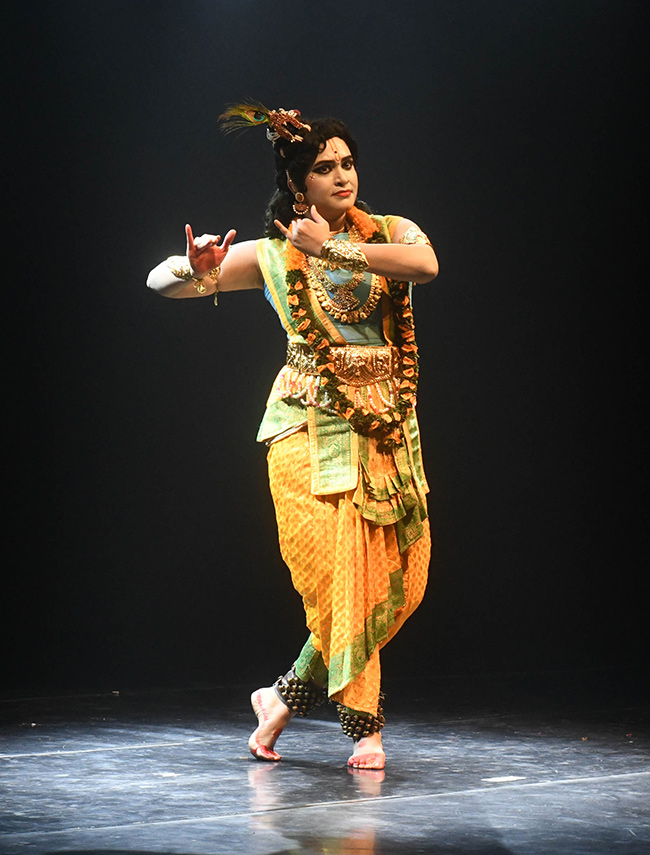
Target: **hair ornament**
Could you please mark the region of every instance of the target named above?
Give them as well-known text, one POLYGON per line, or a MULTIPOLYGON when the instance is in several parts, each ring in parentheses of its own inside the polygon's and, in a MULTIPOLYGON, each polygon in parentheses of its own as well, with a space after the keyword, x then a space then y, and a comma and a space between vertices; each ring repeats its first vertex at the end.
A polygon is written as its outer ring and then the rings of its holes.
POLYGON ((299 120, 300 111, 279 109, 275 110, 270 110, 258 102, 250 102, 231 105, 220 117, 223 129, 227 133, 257 125, 267 124, 267 138, 274 142, 281 137, 291 142, 303 142, 303 137, 296 133, 297 130, 311 131, 311 126, 299 120))

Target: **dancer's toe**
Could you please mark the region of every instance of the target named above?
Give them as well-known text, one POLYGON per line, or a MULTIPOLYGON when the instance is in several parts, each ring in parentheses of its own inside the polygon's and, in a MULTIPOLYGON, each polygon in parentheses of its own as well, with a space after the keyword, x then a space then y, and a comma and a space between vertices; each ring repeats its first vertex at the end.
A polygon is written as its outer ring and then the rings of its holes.
POLYGON ((259 741, 258 737, 259 727, 251 736, 249 740, 249 748, 252 755, 258 760, 274 762, 281 760, 281 755, 271 748, 268 747, 259 741))
POLYGON ((385 754, 382 752, 367 752, 369 753, 353 754, 348 760, 348 765, 357 769, 365 769, 382 770, 385 766, 385 754))

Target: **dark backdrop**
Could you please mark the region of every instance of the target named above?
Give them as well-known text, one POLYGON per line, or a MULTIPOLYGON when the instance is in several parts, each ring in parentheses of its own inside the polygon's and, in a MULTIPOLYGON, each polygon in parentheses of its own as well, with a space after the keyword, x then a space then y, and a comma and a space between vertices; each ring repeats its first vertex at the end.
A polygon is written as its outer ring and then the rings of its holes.
POLYGON ((199 233, 237 228, 241 239, 258 237, 272 178, 272 151, 260 132, 224 138, 216 120, 225 103, 248 97, 316 116, 335 114, 348 122, 359 141, 361 194, 377 211, 412 217, 430 235, 442 262, 439 279, 415 292, 422 361, 419 411, 438 547, 426 602, 384 657, 389 674, 433 674, 615 667, 638 661, 647 594, 641 523, 641 268, 647 232, 640 192, 647 161, 642 103, 644 3, 627 0, 455 0, 303 3, 112 0, 103 4, 63 1, 15 5, 4 45, 12 87, 9 116, 14 146, 8 158, 7 335, 6 433, 10 461, 3 657, 9 690, 97 688, 272 678, 289 664, 305 637, 300 603, 279 556, 262 448, 254 442, 268 389, 283 360, 283 333, 260 292, 225 295, 216 310, 209 300, 173 301, 146 290, 146 273, 166 255, 183 252, 185 221, 199 233))

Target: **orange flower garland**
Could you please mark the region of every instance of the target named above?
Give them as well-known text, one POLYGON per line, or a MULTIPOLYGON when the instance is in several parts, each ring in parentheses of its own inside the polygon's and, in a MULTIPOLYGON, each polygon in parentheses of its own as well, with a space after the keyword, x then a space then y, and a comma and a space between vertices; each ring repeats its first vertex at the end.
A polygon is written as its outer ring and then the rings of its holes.
MULTIPOLYGON (((395 310, 396 332, 394 345, 398 348, 399 360, 396 374, 397 402, 388 412, 376 414, 364 406, 356 406, 346 393, 346 387, 340 383, 335 373, 330 351, 333 344, 319 326, 309 298, 308 287, 303 270, 306 259, 304 254, 298 250, 287 239, 286 256, 286 268, 287 298, 295 328, 314 351, 322 389, 327 395, 334 410, 343 418, 349 421, 353 430, 363 435, 375 437, 383 448, 393 448, 403 443, 401 427, 405 418, 416 403, 418 372, 418 350, 415 340, 414 325, 408 283, 387 280, 388 292, 395 310)), ((354 206, 347 215, 351 223, 350 234, 356 241, 367 243, 386 243, 385 238, 376 222, 364 212, 354 206)))

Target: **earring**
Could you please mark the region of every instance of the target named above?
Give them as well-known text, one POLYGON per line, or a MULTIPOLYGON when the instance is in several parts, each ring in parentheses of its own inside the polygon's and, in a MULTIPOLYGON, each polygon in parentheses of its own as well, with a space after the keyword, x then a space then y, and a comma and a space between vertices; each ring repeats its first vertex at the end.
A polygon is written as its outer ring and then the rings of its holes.
POLYGON ((295 213, 299 216, 305 216, 309 210, 309 206, 305 202, 305 195, 301 192, 297 192, 295 195, 295 201, 292 207, 295 213))

